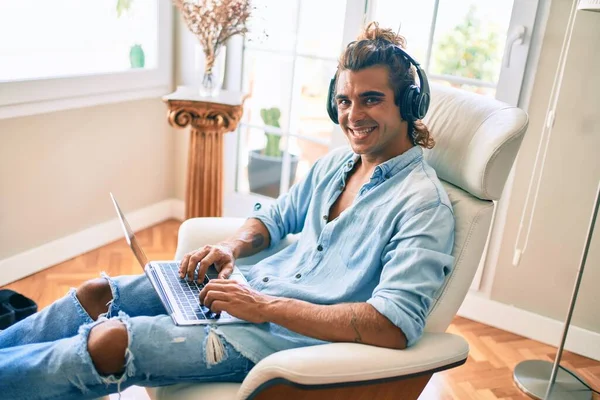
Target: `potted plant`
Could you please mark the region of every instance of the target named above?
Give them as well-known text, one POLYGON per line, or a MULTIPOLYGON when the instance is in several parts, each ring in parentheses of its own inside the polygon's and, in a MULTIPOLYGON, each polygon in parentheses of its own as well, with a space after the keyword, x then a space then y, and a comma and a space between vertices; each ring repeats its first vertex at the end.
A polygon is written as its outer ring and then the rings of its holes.
MULTIPOLYGON (((263 149, 251 150, 249 154, 248 174, 250 190, 251 192, 265 195, 272 197, 278 197, 281 179, 283 157, 283 153, 280 148, 280 144, 281 136, 276 134, 265 131, 266 145, 263 149)), ((280 128, 279 120, 281 116, 280 108, 275 107, 268 109, 264 108, 260 110, 260 114, 265 126, 280 128)), ((290 169, 290 184, 294 182, 299 157, 290 153, 291 162, 290 169)))
MULTIPOLYGON (((145 54, 141 44, 135 44, 130 47, 129 59, 131 68, 144 68, 145 64, 145 54)), ((130 12, 133 0, 117 0, 116 10, 117 12, 117 18, 121 18, 122 15, 130 12)))

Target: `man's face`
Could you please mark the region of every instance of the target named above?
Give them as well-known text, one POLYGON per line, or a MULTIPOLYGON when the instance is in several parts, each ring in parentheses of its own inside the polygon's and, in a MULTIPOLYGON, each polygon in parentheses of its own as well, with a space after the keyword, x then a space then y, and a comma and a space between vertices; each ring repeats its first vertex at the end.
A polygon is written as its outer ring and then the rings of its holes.
POLYGON ((406 134, 407 124, 401 118, 399 109, 394 100, 394 94, 389 82, 389 69, 385 66, 374 66, 358 71, 342 70, 338 77, 335 101, 338 108, 338 119, 341 127, 349 141, 354 153, 363 154, 373 159, 381 159, 382 162, 394 156, 402 153, 409 142, 406 134))

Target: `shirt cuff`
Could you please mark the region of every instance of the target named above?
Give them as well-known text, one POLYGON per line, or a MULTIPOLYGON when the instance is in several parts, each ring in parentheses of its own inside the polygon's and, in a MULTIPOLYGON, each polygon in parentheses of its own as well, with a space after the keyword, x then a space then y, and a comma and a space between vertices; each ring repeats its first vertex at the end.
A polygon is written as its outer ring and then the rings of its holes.
POLYGON ((376 310, 387 318, 396 326, 401 329, 405 336, 407 341, 407 347, 409 347, 416 343, 421 337, 423 332, 423 328, 422 324, 412 318, 401 308, 389 300, 382 297, 373 297, 366 301, 367 303, 372 305, 376 310))
POLYGON ((261 207, 260 203, 257 203, 252 214, 249 218, 256 219, 260 221, 264 224, 268 231, 269 235, 269 245, 265 250, 269 250, 275 247, 281 240, 279 232, 280 232, 279 228, 273 219, 269 215, 268 211, 261 207))

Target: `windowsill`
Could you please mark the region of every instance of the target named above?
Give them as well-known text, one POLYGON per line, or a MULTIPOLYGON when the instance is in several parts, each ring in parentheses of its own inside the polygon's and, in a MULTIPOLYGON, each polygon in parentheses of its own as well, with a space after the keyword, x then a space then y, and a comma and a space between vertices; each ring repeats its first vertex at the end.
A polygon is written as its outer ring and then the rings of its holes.
POLYGON ((102 105, 150 98, 160 98, 173 90, 167 85, 162 85, 143 89, 139 89, 89 95, 57 99, 43 100, 25 103, 0 106, 0 120, 4 119, 28 116, 80 108, 90 107, 102 105))

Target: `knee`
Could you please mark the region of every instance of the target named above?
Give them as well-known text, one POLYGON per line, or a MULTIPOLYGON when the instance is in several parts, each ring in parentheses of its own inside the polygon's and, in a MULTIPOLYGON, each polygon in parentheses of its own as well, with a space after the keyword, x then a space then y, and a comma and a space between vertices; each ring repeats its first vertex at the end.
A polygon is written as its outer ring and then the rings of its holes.
POLYGON ((108 308, 107 304, 112 300, 112 294, 110 286, 107 280, 103 278, 98 278, 96 279, 90 280, 81 285, 77 290, 76 294, 81 304, 92 319, 96 320, 100 314, 108 312, 108 308))
POLYGON ((125 364, 125 355, 128 344, 128 333, 124 324, 117 320, 109 320, 93 327, 90 331, 88 339, 88 349, 90 356, 97 371, 102 375, 111 375, 123 372, 125 364))

